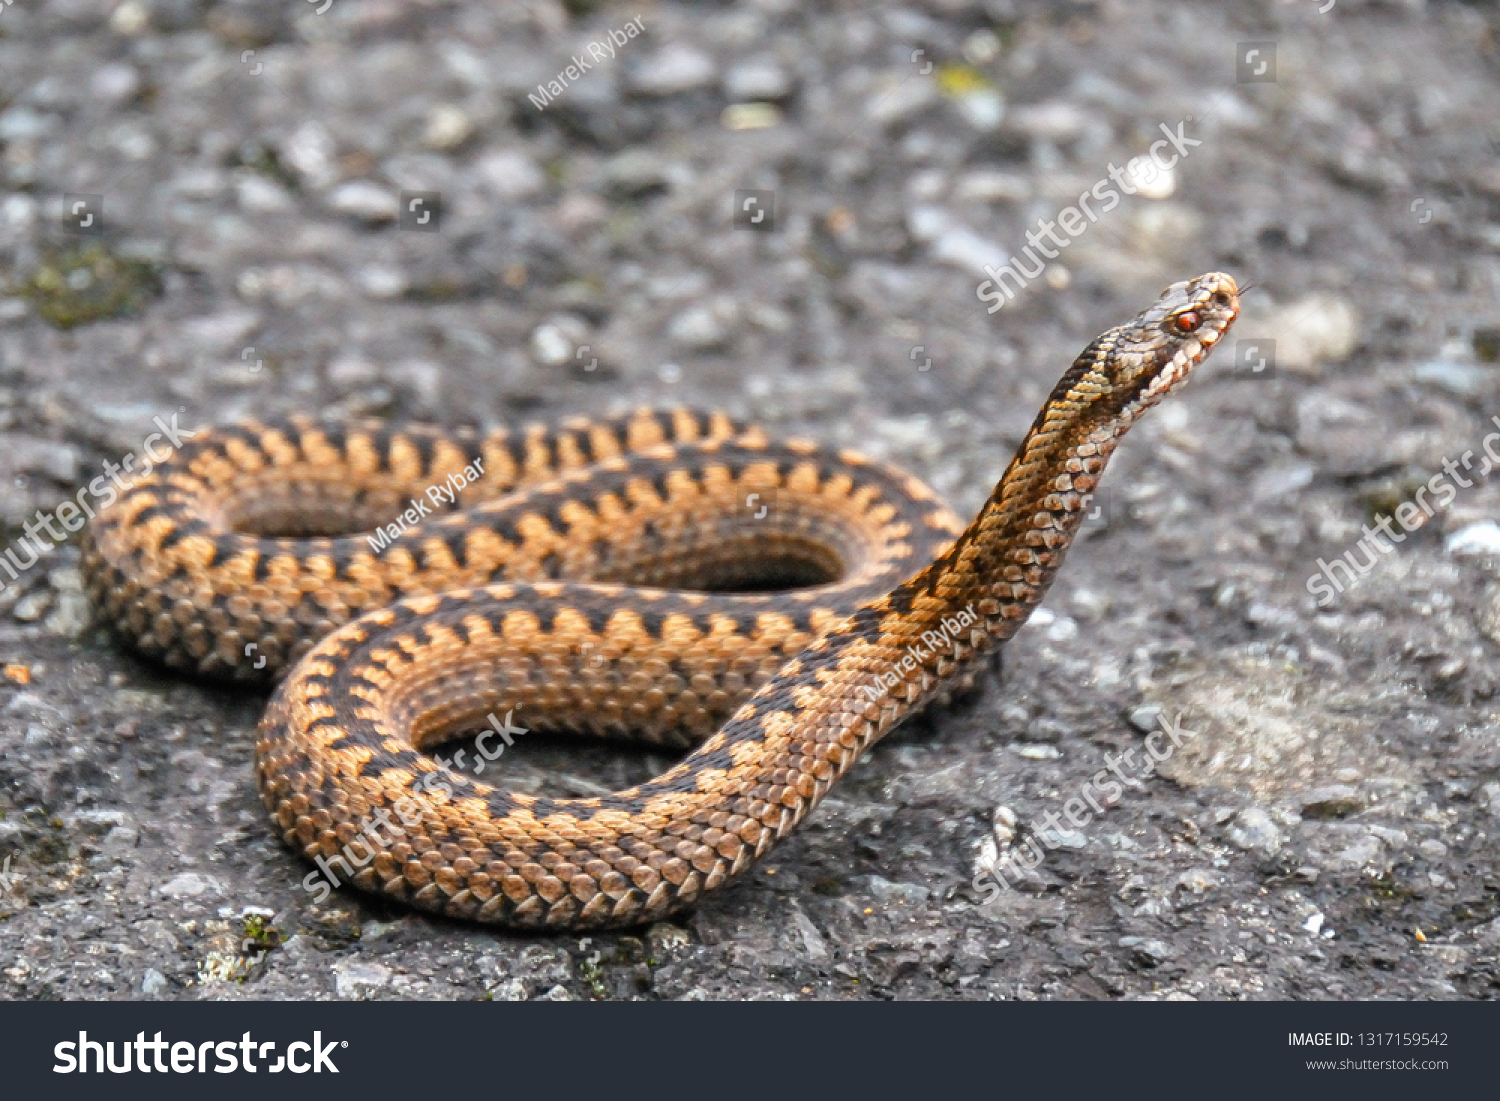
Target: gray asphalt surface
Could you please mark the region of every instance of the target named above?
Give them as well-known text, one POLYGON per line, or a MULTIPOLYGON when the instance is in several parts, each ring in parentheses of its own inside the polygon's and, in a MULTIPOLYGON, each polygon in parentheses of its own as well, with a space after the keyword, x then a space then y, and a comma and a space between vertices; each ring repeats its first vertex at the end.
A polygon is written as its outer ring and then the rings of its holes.
MULTIPOLYGON (((1493 998, 1498 988, 1500 492, 1485 452, 1500 413, 1500 183, 1496 5, 1472 3, 1130 3, 684 4, 19 0, 0 10, 0 520, 12 551, 27 531, 159 430, 293 411, 490 425, 679 402, 758 418, 776 431, 862 449, 919 473, 968 515, 983 501, 1056 378, 1090 338, 1145 306, 1167 282, 1222 269, 1250 287, 1234 339, 1126 440, 1058 586, 973 699, 921 718, 875 749, 795 836, 742 881, 676 921, 621 935, 533 939, 437 921, 340 891, 321 903, 299 885, 308 869, 273 838, 250 777, 259 696, 181 682, 126 655, 89 619, 73 536, 0 588, 0 996, 11 998, 1493 998), (982 285, 1047 219, 1068 242, 1007 301, 982 285), (1113 764, 1134 786, 1081 827, 1057 817, 1113 764), (987 863, 1042 857, 1004 893, 975 886, 987 863), (1147 776, 1144 738, 1165 721, 1191 733, 1147 776), (1086 192, 1100 199, 1081 226, 1061 213, 1086 192), (1364 536, 1384 516, 1402 538, 1364 536)), ((523 742, 507 761, 526 790, 577 793, 635 782, 667 764, 649 754, 523 742)))

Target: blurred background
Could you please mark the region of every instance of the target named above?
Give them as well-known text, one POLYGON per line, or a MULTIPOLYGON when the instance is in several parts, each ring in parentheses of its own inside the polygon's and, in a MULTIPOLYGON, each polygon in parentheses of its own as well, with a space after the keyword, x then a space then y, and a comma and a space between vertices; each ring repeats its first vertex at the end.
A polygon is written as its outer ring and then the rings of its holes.
MULTIPOLYGON (((1056 379, 1087 341, 1145 307, 1167 283, 1222 269, 1249 289, 1232 339, 1124 444, 1059 585, 976 701, 918 724, 880 747, 768 865, 680 922, 592 943, 512 939, 433 923, 352 896, 314 907, 297 885, 304 868, 270 837, 248 771, 260 701, 177 682, 124 656, 91 624, 70 542, 0 588, 0 849, 26 877, 0 893, 9 996, 856 997, 1485 997, 1496 993, 1497 662, 1500 488, 1474 473, 1401 544, 1328 572, 1365 534, 1500 423, 1500 151, 1495 3, 934 1, 899 4, 486 2, 432 0, 9 0, 0 10, 0 517, 7 540, 159 430, 299 411, 489 425, 672 404, 721 409, 907 466, 970 515, 986 496, 1056 379), (1165 713, 1201 735, 1091 828, 1050 838, 1043 867, 988 906, 970 879, 1165 713), (267 910, 285 937, 253 964, 235 954, 247 907, 267 910), (1322 605, 1309 581, 1337 576, 1341 587, 1322 605)), ((578 792, 651 773, 649 758, 575 777, 578 792)))

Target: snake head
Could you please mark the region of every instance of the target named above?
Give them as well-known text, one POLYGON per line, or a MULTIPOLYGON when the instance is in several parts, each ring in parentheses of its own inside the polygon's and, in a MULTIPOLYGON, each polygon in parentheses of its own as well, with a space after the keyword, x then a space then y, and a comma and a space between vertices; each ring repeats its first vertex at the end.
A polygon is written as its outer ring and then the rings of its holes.
POLYGON ((1237 282, 1227 274, 1214 272, 1168 286, 1154 303, 1131 321, 1102 336, 1095 346, 1097 369, 1108 377, 1114 406, 1127 424, 1185 380, 1229 329, 1240 311, 1237 282))

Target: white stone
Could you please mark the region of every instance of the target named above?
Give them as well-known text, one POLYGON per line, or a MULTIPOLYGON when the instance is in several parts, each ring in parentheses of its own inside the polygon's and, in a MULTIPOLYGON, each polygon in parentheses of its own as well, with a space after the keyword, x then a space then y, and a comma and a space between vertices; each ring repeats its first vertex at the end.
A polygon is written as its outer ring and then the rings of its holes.
POLYGON ((672 43, 665 46, 636 66, 632 74, 631 85, 635 90, 650 95, 664 96, 705 86, 713 81, 717 71, 714 60, 702 51, 683 43, 672 43))
POLYGON ((261 323, 261 316, 258 311, 247 309, 230 309, 219 313, 186 320, 181 324, 181 331, 190 341, 207 350, 222 351, 238 346, 261 323))
POLYGON ((1257 850, 1272 856, 1280 850, 1284 842, 1281 832, 1263 808, 1253 806, 1241 810, 1228 830, 1229 839, 1240 848, 1257 850))
POLYGON ((1032 136, 1056 142, 1071 141, 1083 134, 1088 124, 1089 116, 1085 110, 1074 104, 1064 101, 1053 101, 1014 108, 1010 116, 1010 125, 1032 136))
POLYGON ((31 228, 38 216, 38 205, 35 199, 28 195, 14 194, 6 196, 0 204, 0 219, 4 222, 6 230, 21 231, 31 228))
POLYGON ((540 363, 547 366, 560 366, 579 357, 579 350, 588 342, 588 325, 582 319, 572 315, 556 315, 535 329, 530 340, 530 348, 533 356, 540 363))
POLYGON ((30 140, 42 137, 51 130, 58 120, 55 116, 38 113, 27 106, 17 106, 0 113, 0 141, 10 142, 30 140))
POLYGON ((727 70, 724 79, 724 88, 727 96, 732 100, 740 101, 761 100, 780 100, 791 92, 791 81, 785 70, 775 60, 767 58, 751 58, 736 63, 727 70))
POLYGON ((150 13, 148 8, 137 0, 127 0, 112 11, 109 22, 110 27, 118 33, 127 36, 133 36, 140 33, 150 24, 150 13))
POLYGON ((940 97, 931 79, 908 79, 910 74, 903 72, 884 79, 866 100, 865 115, 871 121, 883 125, 900 121, 915 115, 937 103, 940 97))
POLYGON ((698 350, 708 350, 722 346, 730 339, 737 313, 732 300, 721 300, 709 305, 695 306, 677 315, 668 326, 667 336, 681 345, 698 350))
POLYGON ((370 298, 383 300, 399 298, 408 288, 409 282, 404 272, 395 267, 375 264, 362 267, 356 274, 356 281, 362 291, 370 298))
POLYGON ((1320 363, 1337 363, 1347 358, 1357 346, 1360 322, 1357 309, 1349 299, 1327 295, 1311 295, 1278 309, 1262 328, 1276 335, 1276 367, 1296 371, 1310 372, 1320 363))
POLYGON ((206 893, 223 894, 223 886, 218 880, 210 876, 189 872, 179 874, 160 886, 158 892, 166 896, 175 898, 194 897, 206 893))
POLYGON ((1170 197, 1176 191, 1175 167, 1164 167, 1148 156, 1133 158, 1127 162, 1126 174, 1139 195, 1144 198, 1162 200, 1170 197))
POLYGON ((960 95, 955 101, 961 115, 976 129, 987 132, 995 130, 1004 118, 1005 110, 1004 99, 996 89, 975 89, 960 95))
POLYGON ((399 197, 387 188, 367 180, 355 180, 341 184, 329 195, 328 204, 338 213, 348 215, 367 222, 388 222, 396 219, 399 208, 399 197))
POLYGON ((295 202, 285 188, 271 180, 255 173, 245 173, 235 180, 236 199, 241 210, 248 214, 271 214, 288 213, 295 209, 295 202))
POLYGON ((517 150, 499 150, 485 154, 474 164, 475 171, 485 188, 502 200, 515 201, 535 196, 545 190, 546 176, 530 157, 517 150))
POLYGON ((1069 641, 1077 637, 1078 629, 1076 621, 1069 617, 1063 616, 1058 618, 1047 630, 1047 636, 1050 641, 1061 642, 1069 641))
POLYGON ((344 998, 356 998, 385 986, 391 981, 392 973, 389 968, 377 963, 357 960, 342 960, 334 965, 334 969, 337 995, 344 998))
POLYGON ((140 86, 140 74, 134 66, 120 62, 112 62, 102 66, 94 72, 90 79, 90 92, 95 98, 112 105, 122 103, 135 95, 140 86))
POLYGON ((475 123, 462 108, 452 104, 438 104, 427 115, 423 137, 425 144, 432 148, 440 150, 451 150, 463 144, 475 131, 475 123))
POLYGON ((954 188, 954 198, 965 201, 992 202, 996 201, 1023 202, 1029 199, 1033 193, 1030 182, 1025 175, 992 170, 975 170, 960 176, 954 188))
POLYGON ((780 125, 783 117, 781 111, 775 104, 763 102, 734 103, 724 108, 720 117, 720 124, 725 130, 740 131, 767 129, 780 125))
POLYGON ((327 376, 330 384, 341 389, 356 388, 380 381, 380 369, 377 364, 359 355, 340 355, 328 365, 327 376))
POLYGON ((295 130, 282 145, 281 152, 286 162, 298 172, 309 186, 320 189, 331 185, 337 178, 335 143, 324 126, 316 121, 307 121, 295 130))
POLYGON ((931 257, 981 278, 987 277, 986 267, 999 268, 1008 263, 1010 258, 1008 251, 1001 245, 978 234, 964 226, 956 225, 946 228, 931 245, 931 257))
POLYGON ((1493 521, 1486 520, 1465 527, 1449 536, 1445 543, 1445 548, 1451 555, 1491 555, 1500 554, 1500 526, 1493 521))

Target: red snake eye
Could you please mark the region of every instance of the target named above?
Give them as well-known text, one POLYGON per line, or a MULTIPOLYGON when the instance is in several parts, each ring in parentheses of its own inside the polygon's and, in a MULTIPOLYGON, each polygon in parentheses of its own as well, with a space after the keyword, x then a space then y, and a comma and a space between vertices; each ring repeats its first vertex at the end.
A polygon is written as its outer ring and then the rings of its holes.
POLYGON ((1180 333, 1189 334, 1197 330, 1202 324, 1201 315, 1195 311, 1187 311, 1173 318, 1173 327, 1180 333))

